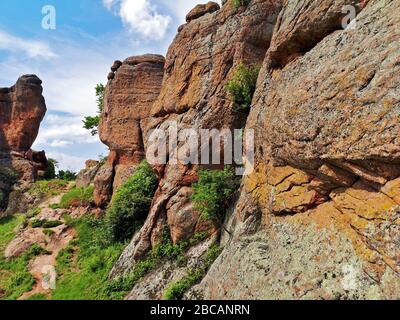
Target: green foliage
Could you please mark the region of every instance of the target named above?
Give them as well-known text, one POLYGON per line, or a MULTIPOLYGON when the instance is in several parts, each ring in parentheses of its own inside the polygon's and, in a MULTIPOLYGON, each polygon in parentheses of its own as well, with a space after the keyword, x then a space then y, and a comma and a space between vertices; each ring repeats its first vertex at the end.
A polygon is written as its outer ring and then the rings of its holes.
POLYGON ((203 220, 212 220, 219 223, 222 223, 224 219, 226 210, 234 193, 238 188, 240 183, 236 176, 233 168, 227 167, 223 170, 199 170, 199 179, 198 183, 194 184, 193 189, 194 191, 192 197, 195 207, 200 213, 203 220))
POLYGON ((231 0, 234 7, 237 8, 241 7, 242 6, 246 6, 252 1, 250 0, 231 0))
POLYGON ((35 182, 29 190, 28 193, 32 196, 37 199, 44 199, 44 198, 57 195, 66 190, 68 183, 65 181, 57 179, 53 179, 55 180, 42 180, 35 182))
POLYGON ((55 232, 53 230, 49 229, 44 229, 43 232, 46 236, 50 237, 54 235, 55 232))
POLYGON ((182 299, 185 292, 198 283, 202 280, 213 263, 218 257, 222 251, 222 250, 217 244, 213 244, 208 250, 205 255, 203 259, 203 266, 194 269, 190 269, 185 277, 179 280, 168 285, 164 293, 164 300, 178 300, 182 299))
POLYGON ((141 227, 148 213, 157 184, 157 178, 149 164, 144 160, 137 168, 134 174, 117 190, 107 211, 107 220, 111 238, 116 242, 123 242, 128 239, 130 239, 136 230, 141 227))
POLYGON ((58 207, 60 208, 67 209, 71 207, 77 207, 81 206, 83 207, 90 206, 93 200, 93 196, 94 188, 93 186, 90 186, 86 188, 79 188, 75 187, 71 189, 68 193, 64 194, 58 207))
POLYGON ((124 244, 112 243, 104 240, 108 236, 105 233, 105 223, 104 219, 97 219, 90 217, 84 217, 70 222, 77 232, 77 238, 70 242, 69 246, 63 249, 58 255, 56 268, 58 276, 57 283, 57 287, 53 292, 52 299, 57 300, 97 300, 120 299, 124 297, 118 291, 111 294, 107 289, 109 284, 108 275, 112 267, 124 248, 124 244))
POLYGON ((88 130, 90 130, 92 135, 94 136, 98 134, 98 128, 100 120, 100 115, 102 112, 104 108, 104 96, 105 86, 102 84, 98 84, 95 89, 96 91, 97 102, 98 110, 98 115, 94 116, 88 116, 84 118, 83 122, 84 126, 83 127, 88 130))
POLYGON ((226 86, 226 90, 231 94, 233 101, 234 105, 233 107, 235 112, 247 111, 250 107, 256 87, 257 80, 260 69, 261 66, 255 65, 248 67, 241 63, 235 70, 231 80, 230 80, 226 86))
MULTIPOLYGON (((49 253, 38 245, 33 245, 32 247, 17 258, 7 261, 1 253, 0 258, 0 292, 2 292, 2 299, 13 300, 19 298, 23 293, 31 290, 35 282, 35 281, 28 269, 29 261, 36 256, 49 253)), ((4 252, 6 246, 15 236, 15 231, 19 225, 23 222, 24 217, 21 215, 3 218, 0 219, 0 252, 4 252)))
POLYGON ((72 181, 76 180, 77 176, 77 173, 70 170, 60 170, 57 175, 57 178, 61 180, 68 181, 72 181))
POLYGON ((44 219, 42 220, 36 219, 31 222, 31 227, 34 228, 42 228, 49 229, 57 227, 63 224, 63 222, 55 220, 48 220, 44 219))
POLYGON ((56 167, 58 167, 58 161, 54 159, 50 158, 47 161, 47 166, 45 171, 44 178, 47 180, 55 179, 56 177, 56 167))
POLYGON ((25 300, 30 301, 37 301, 46 300, 49 298, 44 294, 35 294, 25 300))
POLYGON ((168 286, 164 293, 164 299, 167 300, 181 300, 185 292, 196 284, 199 283, 204 276, 203 270, 201 269, 192 269, 194 270, 189 270, 188 274, 183 278, 173 283, 168 286))
POLYGON ((34 207, 36 208, 29 209, 27 213, 26 212, 26 217, 29 219, 34 217, 38 215, 41 211, 42 210, 38 207, 34 207))
POLYGON ((169 234, 169 229, 165 228, 163 232, 163 238, 161 243, 155 245, 143 260, 139 261, 135 264, 134 269, 126 276, 117 278, 110 282, 107 288, 109 294, 119 293, 124 295, 125 294, 148 273, 157 267, 166 259, 177 261, 179 266, 183 264, 178 263, 186 260, 184 252, 188 247, 188 242, 182 242, 179 244, 173 244, 169 234))

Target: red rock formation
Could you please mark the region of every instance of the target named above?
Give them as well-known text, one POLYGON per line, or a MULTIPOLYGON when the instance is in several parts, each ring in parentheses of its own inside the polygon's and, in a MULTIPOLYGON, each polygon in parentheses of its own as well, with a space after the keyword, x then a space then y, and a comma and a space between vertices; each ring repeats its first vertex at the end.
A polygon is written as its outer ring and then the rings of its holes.
POLYGON ((26 75, 19 78, 16 84, 10 88, 1 88, 0 91, 0 150, 5 151, 27 152, 31 147, 37 136, 40 124, 46 112, 46 107, 42 92, 41 80, 37 76, 31 75, 26 75))
POLYGON ((104 108, 99 127, 100 140, 110 148, 110 153, 107 164, 108 168, 103 168, 95 178, 95 201, 98 206, 104 206, 110 199, 112 190, 117 188, 133 173, 136 166, 144 159, 145 155, 142 134, 142 126, 150 114, 151 107, 159 94, 163 76, 164 57, 157 55, 145 55, 127 58, 124 62, 115 61, 111 69, 113 74, 105 89, 104 108))
POLYGON ((288 0, 279 17, 270 48, 266 56, 247 126, 256 130, 256 171, 244 179, 242 195, 236 209, 236 225, 235 235, 200 286, 192 290, 192 294, 207 299, 240 299, 258 297, 277 299, 398 299, 400 290, 400 253, 398 244, 400 239, 399 189, 400 169, 399 112, 400 62, 399 1, 393 1, 361 1, 321 0, 298 1, 288 0), (345 30, 340 27, 343 5, 354 4, 358 15, 352 27, 345 30))
MULTIPOLYGON (((178 132, 186 128, 223 129, 242 128, 246 115, 233 112, 231 99, 225 89, 225 85, 230 79, 236 66, 241 63, 250 64, 261 64, 263 60, 271 39, 275 21, 281 8, 281 1, 269 0, 254 0, 247 7, 235 8, 228 1, 220 10, 213 12, 216 5, 201 6, 194 9, 188 16, 189 22, 179 28, 178 34, 169 49, 166 57, 165 72, 161 92, 152 109, 152 116, 144 127, 145 146, 147 147, 147 131, 156 128, 166 129, 170 121, 178 123, 178 132)), ((134 264, 135 259, 144 254, 159 238, 164 226, 168 223, 171 230, 171 236, 174 242, 189 238, 199 229, 203 229, 203 223, 189 201, 193 183, 197 181, 197 167, 168 164, 156 168, 161 178, 148 218, 139 235, 135 237, 114 268, 113 274, 126 271, 134 264)))
POLYGON ((9 213, 13 213, 23 206, 19 191, 11 191, 12 185, 16 182, 33 182, 38 176, 38 174, 43 174, 47 166, 47 160, 44 151, 40 152, 35 152, 30 149, 37 136, 40 124, 46 112, 46 107, 42 92, 41 80, 36 75, 24 75, 18 79, 17 83, 10 88, 0 88, 0 165, 1 169, 0 178, 0 208, 5 209, 8 204, 9 193, 11 192, 11 201, 9 213))

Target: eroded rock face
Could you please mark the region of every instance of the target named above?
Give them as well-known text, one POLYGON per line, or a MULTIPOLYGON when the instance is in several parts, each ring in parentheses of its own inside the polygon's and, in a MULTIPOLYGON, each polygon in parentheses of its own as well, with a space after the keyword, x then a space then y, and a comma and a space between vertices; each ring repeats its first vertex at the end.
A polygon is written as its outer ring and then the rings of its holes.
MULTIPOLYGON (((151 116, 144 127, 145 147, 148 147, 147 136, 148 131, 156 128, 167 132, 171 123, 176 123, 178 133, 187 128, 196 129, 230 129, 243 127, 247 115, 235 113, 232 109, 232 101, 224 87, 232 76, 236 66, 242 63, 249 65, 262 63, 271 40, 275 22, 282 5, 281 1, 267 0, 254 0, 246 7, 235 9, 229 1, 219 10, 201 16, 180 27, 177 36, 167 52, 164 78, 160 94, 153 106, 151 116)), ((147 219, 139 234, 132 241, 115 266, 113 276, 132 267, 137 259, 143 256, 160 238, 160 233, 165 225, 169 226, 173 240, 177 242, 190 238, 196 230, 204 228, 198 220, 199 216, 189 201, 192 184, 198 180, 197 172, 198 166, 186 166, 169 163, 165 166, 155 166, 161 179, 147 219)), ((192 12, 201 11, 199 7, 192 12)), ((213 231, 210 226, 205 230, 213 231)))
POLYGON ((32 151, 31 147, 37 136, 40 124, 46 112, 46 107, 42 92, 41 80, 36 75, 24 75, 18 79, 15 85, 10 88, 0 88, 0 189, 0 208, 1 212, 6 209, 10 205, 6 213, 11 214, 16 212, 16 210, 25 208, 27 204, 25 200, 20 197, 20 190, 28 183, 32 182, 45 172, 47 165, 47 159, 44 151, 40 152, 32 151), (19 186, 13 185, 18 182, 19 186))
POLYGON ((46 112, 46 108, 45 101, 42 95, 42 82, 36 75, 24 75, 18 79, 17 83, 10 88, 0 88, 0 107, 1 111, 0 118, 0 149, 3 151, 9 151, 26 152, 30 149, 38 134, 40 124, 46 112))
POLYGON ((398 185, 400 173, 399 169, 398 138, 399 78, 394 74, 399 71, 400 5, 398 1, 370 1, 361 1, 357 7, 358 16, 352 28, 338 30, 333 22, 342 17, 341 5, 344 1, 287 1, 280 15, 270 49, 266 56, 247 126, 256 130, 256 171, 244 179, 241 199, 237 205, 235 218, 238 222, 233 237, 202 283, 187 296, 211 299, 281 298, 286 299, 356 299, 375 298, 398 299, 400 295, 400 237, 398 185), (324 15, 317 14, 325 4, 331 4, 324 15))
POLYGON ((133 173, 135 168, 145 157, 142 133, 143 122, 149 117, 151 108, 160 91, 163 75, 164 57, 157 55, 132 56, 123 62, 116 61, 111 68, 112 72, 105 90, 104 107, 99 127, 100 140, 110 148, 107 167, 113 169, 112 177, 103 174, 96 176, 95 187, 102 185, 101 190, 97 189, 95 193, 95 201, 98 206, 104 206, 111 197, 113 189, 117 188, 133 173), (105 176, 106 180, 100 181, 105 176), (112 184, 106 186, 106 182, 112 184), (105 190, 109 190, 107 195, 105 190))

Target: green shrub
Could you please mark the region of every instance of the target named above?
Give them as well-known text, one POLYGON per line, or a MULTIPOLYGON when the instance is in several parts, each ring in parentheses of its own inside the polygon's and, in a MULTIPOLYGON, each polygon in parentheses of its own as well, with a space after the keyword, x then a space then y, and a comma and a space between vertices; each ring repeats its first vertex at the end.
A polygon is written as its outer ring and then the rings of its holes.
POLYGON ((107 219, 108 225, 112 239, 116 242, 123 242, 128 239, 130 239, 136 230, 141 227, 148 213, 157 184, 157 178, 149 164, 144 161, 137 168, 134 174, 117 190, 107 211, 107 219))
POLYGON ((199 181, 193 187, 193 191, 192 200, 196 209, 200 212, 202 220, 211 220, 222 225, 223 221, 225 217, 225 213, 229 205, 231 199, 234 193, 238 188, 240 183, 236 176, 233 168, 227 167, 223 170, 199 170, 199 181))
POLYGON ((250 108, 255 90, 258 76, 260 70, 260 66, 255 65, 248 67, 241 63, 235 70, 233 75, 231 79, 226 86, 226 90, 231 94, 233 101, 233 110, 236 112, 246 111, 250 108))
POLYGON ((63 224, 63 222, 55 220, 50 221, 45 219, 42 220, 36 219, 31 222, 31 227, 34 228, 42 228, 49 229, 57 227, 63 224))
POLYGON ((40 215, 41 209, 37 207, 34 208, 31 209, 30 208, 26 214, 26 217, 29 218, 29 219, 34 217, 38 215, 39 213, 40 215))
POLYGON ((55 232, 53 230, 49 229, 45 229, 44 231, 43 229, 43 233, 47 236, 50 237, 54 235, 55 232))
POLYGON ((90 206, 93 201, 93 197, 94 187, 90 186, 86 188, 79 188, 75 187, 63 196, 59 205, 60 208, 67 209, 73 206, 76 207, 82 206, 83 207, 90 206))
POLYGON ((242 6, 246 6, 252 1, 250 0, 231 0, 234 7, 237 8, 241 7, 242 6))

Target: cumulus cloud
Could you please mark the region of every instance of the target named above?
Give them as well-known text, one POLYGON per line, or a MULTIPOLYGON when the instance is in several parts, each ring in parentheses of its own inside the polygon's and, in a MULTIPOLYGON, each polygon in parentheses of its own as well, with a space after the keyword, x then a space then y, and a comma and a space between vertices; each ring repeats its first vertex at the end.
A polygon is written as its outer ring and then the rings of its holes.
POLYGON ((40 148, 47 149, 48 146, 55 148, 64 147, 70 145, 98 143, 98 137, 91 136, 89 132, 82 127, 82 122, 81 118, 70 116, 49 115, 45 120, 40 130, 40 134, 35 142, 34 148, 40 148))
POLYGON ((47 157, 55 159, 58 161, 59 165, 58 169, 63 170, 71 170, 75 172, 77 172, 83 168, 86 160, 84 157, 80 157, 67 154, 60 152, 47 152, 47 157))
POLYGON ((14 36, 4 31, 0 30, 0 50, 5 50, 11 52, 21 52, 31 58, 42 58, 46 59, 50 58, 54 58, 56 55, 51 49, 47 43, 33 40, 29 40, 14 36))
POLYGON ((158 40, 163 39, 171 22, 171 16, 161 14, 157 11, 157 7, 148 0, 103 0, 103 3, 106 8, 115 12, 120 16, 125 26, 132 32, 142 35, 144 38, 158 40))

